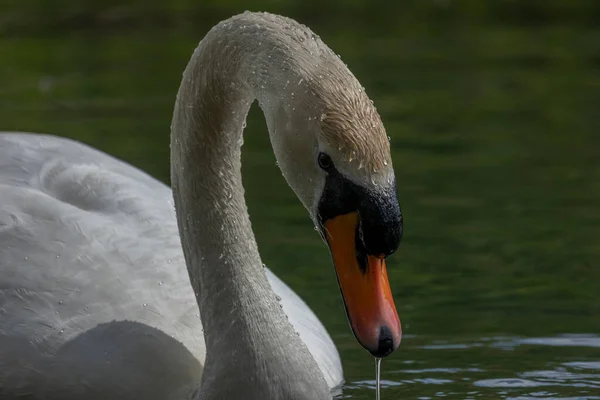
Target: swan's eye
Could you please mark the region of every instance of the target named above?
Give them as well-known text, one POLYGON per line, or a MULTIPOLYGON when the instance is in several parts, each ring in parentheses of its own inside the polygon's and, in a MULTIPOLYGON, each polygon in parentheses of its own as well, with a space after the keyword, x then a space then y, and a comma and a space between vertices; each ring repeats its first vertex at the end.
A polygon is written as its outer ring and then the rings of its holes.
POLYGON ((333 162, 330 156, 325 153, 320 152, 318 156, 318 163, 321 168, 325 170, 330 170, 333 166, 333 162))

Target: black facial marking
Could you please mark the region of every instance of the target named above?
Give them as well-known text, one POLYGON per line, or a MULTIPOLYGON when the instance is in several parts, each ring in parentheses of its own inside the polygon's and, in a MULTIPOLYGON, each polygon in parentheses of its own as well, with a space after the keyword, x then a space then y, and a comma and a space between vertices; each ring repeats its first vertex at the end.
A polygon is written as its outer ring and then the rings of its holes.
POLYGON ((371 191, 350 181, 332 166, 327 175, 324 189, 318 207, 319 221, 322 226, 329 219, 352 212, 358 212, 359 218, 356 234, 356 245, 357 259, 365 272, 367 255, 385 257, 396 251, 402 238, 403 228, 403 222, 400 207, 397 199, 395 183, 381 191, 371 191))
POLYGON ((322 193, 318 208, 320 222, 323 223, 327 220, 337 216, 349 213, 353 211, 357 211, 360 199, 366 193, 365 189, 357 185, 350 181, 342 175, 335 169, 330 170, 327 176, 323 193, 322 193))

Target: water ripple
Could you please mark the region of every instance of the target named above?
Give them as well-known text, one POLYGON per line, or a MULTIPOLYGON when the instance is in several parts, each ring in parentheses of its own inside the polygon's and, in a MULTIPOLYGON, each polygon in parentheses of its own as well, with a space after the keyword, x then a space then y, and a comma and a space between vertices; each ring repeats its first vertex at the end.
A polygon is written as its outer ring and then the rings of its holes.
POLYGON ((407 369, 391 371, 389 372, 394 374, 403 373, 417 374, 426 373, 445 373, 454 374, 462 372, 485 372, 485 370, 478 368, 426 368, 422 369, 407 369))
POLYGON ((566 334, 553 337, 508 337, 504 336, 490 337, 485 337, 475 341, 467 343, 450 343, 443 341, 436 341, 432 343, 420 346, 420 348, 430 350, 441 350, 464 349, 475 348, 485 346, 510 350, 522 345, 552 346, 555 347, 579 347, 600 348, 600 336, 592 334, 566 334))
POLYGON ((564 366, 579 369, 589 369, 600 370, 600 361, 593 361, 589 362, 569 362, 563 363, 564 366))
MULTIPOLYGON (((600 336, 584 334, 566 334, 552 337, 512 337, 502 336, 481 338, 473 341, 453 341, 439 340, 415 344, 413 348, 423 349, 427 354, 431 354, 430 350, 435 350, 435 357, 419 357, 415 359, 399 361, 396 365, 406 366, 385 373, 399 379, 383 380, 382 388, 402 387, 401 391, 406 395, 418 395, 410 398, 432 399, 441 397, 472 400, 492 398, 511 400, 600 400, 600 359, 589 359, 600 346, 600 336), (543 346, 573 348, 554 353, 551 349, 543 350, 543 346), (458 359, 455 353, 445 353, 445 350, 451 351, 464 350, 458 359), (497 350, 513 353, 497 358, 497 350), (482 363, 482 357, 476 357, 477 352, 482 352, 487 358, 482 363), (460 359, 469 363, 455 366, 460 359), (480 361, 472 364, 469 360, 480 361), (531 358, 531 354, 536 354, 536 358, 531 358)), ((375 380, 361 380, 350 382, 344 387, 351 392, 375 389, 375 380)), ((343 398, 353 398, 347 392, 343 398)))
MULTIPOLYGON (((517 378, 485 379, 476 381, 472 384, 479 387, 496 388, 516 388, 539 387, 550 387, 554 386, 578 388, 589 388, 600 389, 600 374, 571 372, 562 367, 554 370, 546 370, 530 371, 519 373, 517 378)), ((596 366, 595 362, 589 363, 583 363, 586 367, 590 364, 596 366)), ((568 364, 581 365, 582 362, 574 362, 568 364)))
POLYGON ((473 383, 475 386, 493 388, 512 388, 519 387, 517 388, 532 387, 545 386, 545 383, 539 382, 532 380, 513 378, 502 378, 500 379, 485 379, 477 381, 473 383))

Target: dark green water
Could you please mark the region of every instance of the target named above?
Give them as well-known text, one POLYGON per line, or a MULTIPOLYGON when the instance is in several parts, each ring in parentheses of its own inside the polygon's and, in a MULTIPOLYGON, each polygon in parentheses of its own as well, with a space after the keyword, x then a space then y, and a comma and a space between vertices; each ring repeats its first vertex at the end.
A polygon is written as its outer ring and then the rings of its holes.
MULTIPOLYGON (((399 193, 405 217, 405 236, 400 249, 389 261, 388 268, 405 335, 399 351, 383 361, 384 399, 474 398, 491 399, 600 399, 600 116, 600 26, 590 22, 596 9, 540 12, 542 19, 507 12, 506 21, 492 19, 474 5, 450 12, 443 4, 420 9, 410 2, 414 16, 398 10, 376 9, 373 14, 357 6, 337 15, 334 8, 305 10, 295 2, 288 14, 310 25, 346 61, 375 102, 391 137, 399 193)), ((40 6, 31 12, 24 6, 10 8, 0 21, 0 129, 46 132, 78 139, 128 161, 166 182, 168 175, 168 135, 173 102, 181 74, 197 42, 215 22, 245 8, 172 9, 107 6, 96 14, 92 5, 75 10, 53 7, 61 1, 28 2, 40 6)), ((328 252, 275 165, 262 117, 256 108, 250 114, 244 148, 244 173, 249 206, 264 261, 298 292, 323 320, 342 354, 347 382, 343 397, 373 400, 374 361, 355 342, 346 323, 328 252)))

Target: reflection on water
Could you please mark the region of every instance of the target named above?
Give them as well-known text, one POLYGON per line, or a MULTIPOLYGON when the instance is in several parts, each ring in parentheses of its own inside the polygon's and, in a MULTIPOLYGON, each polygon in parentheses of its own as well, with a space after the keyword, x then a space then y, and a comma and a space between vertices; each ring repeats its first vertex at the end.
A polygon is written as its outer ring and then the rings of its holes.
MULTIPOLYGON (((518 364, 510 371, 498 370, 495 357, 486 358, 476 353, 462 360, 470 358, 477 361, 477 365, 446 367, 435 367, 435 356, 431 362, 424 362, 427 356, 418 357, 413 360, 402 360, 403 367, 391 370, 384 368, 384 374, 389 378, 382 381, 383 398, 395 398, 391 396, 386 397, 386 391, 400 397, 404 393, 418 393, 417 398, 423 400, 442 397, 462 399, 493 398, 517 400, 562 399, 600 399, 600 353, 594 349, 600 348, 600 335, 563 335, 552 337, 487 337, 459 343, 450 343, 438 339, 427 344, 413 346, 423 351, 433 351, 441 356, 444 351, 460 351, 468 349, 472 352, 500 351, 516 352, 520 350, 542 354, 545 359, 544 364, 535 361, 535 365, 545 369, 520 370, 518 364), (573 361, 560 361, 563 357, 552 353, 551 347, 577 348, 572 353, 573 361), (577 357, 587 358, 593 354, 594 360, 576 361, 577 357)), ((344 387, 344 395, 337 398, 356 398, 356 395, 375 388, 375 380, 360 380, 347 383, 344 387)), ((419 340, 414 335, 411 339, 419 340)), ((408 343, 409 350, 413 347, 408 343)))

